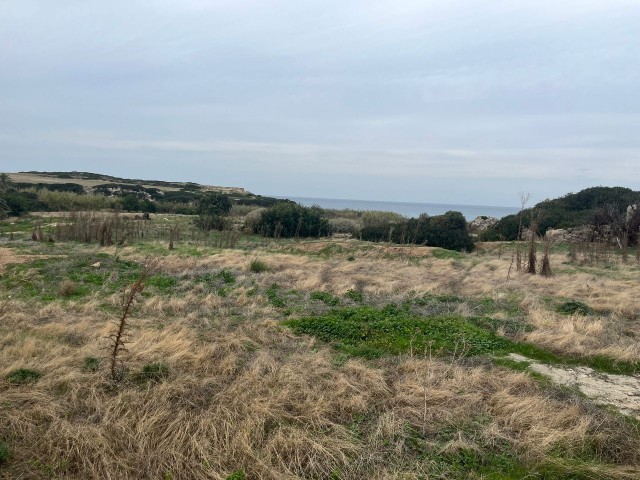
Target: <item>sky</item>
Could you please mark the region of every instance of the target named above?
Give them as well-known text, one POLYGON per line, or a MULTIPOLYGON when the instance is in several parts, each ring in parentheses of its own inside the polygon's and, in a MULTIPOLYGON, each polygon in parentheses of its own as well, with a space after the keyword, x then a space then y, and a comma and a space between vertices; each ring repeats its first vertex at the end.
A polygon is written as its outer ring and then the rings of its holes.
POLYGON ((157 179, 242 187, 262 195, 516 206, 526 191, 535 202, 598 185, 620 185, 640 190, 640 0, 523 0, 391 0, 218 0, 1 0, 0 5, 0 171, 90 171, 132 178, 157 179))

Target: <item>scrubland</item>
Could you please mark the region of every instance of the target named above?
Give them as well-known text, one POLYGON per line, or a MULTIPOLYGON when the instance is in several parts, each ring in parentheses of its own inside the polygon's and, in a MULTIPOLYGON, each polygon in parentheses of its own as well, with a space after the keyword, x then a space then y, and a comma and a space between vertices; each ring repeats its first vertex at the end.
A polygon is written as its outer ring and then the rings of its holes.
POLYGON ((177 241, 170 252, 166 241, 148 240, 108 247, 74 242, 31 242, 27 226, 0 245, 0 478, 121 479, 464 479, 545 479, 640 478, 640 411, 622 412, 530 370, 526 361, 513 361, 510 352, 550 365, 587 366, 598 372, 636 377, 640 372, 639 266, 635 258, 614 253, 596 262, 555 245, 551 256, 552 278, 517 273, 512 263, 513 244, 482 244, 472 255, 419 246, 406 247, 339 239, 303 241, 242 238, 228 249, 221 242, 177 241), (115 382, 108 373, 109 339, 119 315, 123 289, 135 281, 146 263, 159 256, 160 262, 130 314, 121 376, 115 382))

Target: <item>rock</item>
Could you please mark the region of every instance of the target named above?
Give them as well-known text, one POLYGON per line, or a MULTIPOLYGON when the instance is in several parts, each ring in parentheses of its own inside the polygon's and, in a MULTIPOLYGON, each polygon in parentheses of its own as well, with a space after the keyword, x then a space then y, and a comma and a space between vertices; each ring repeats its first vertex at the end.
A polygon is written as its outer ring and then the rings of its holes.
POLYGON ((499 220, 493 217, 483 216, 477 216, 474 220, 470 222, 469 227, 470 231, 475 232, 481 232, 486 230, 492 227, 497 224, 499 220))
POLYGON ((577 243, 590 242, 593 238, 594 233, 591 226, 583 226, 565 229, 548 229, 545 236, 551 241, 558 243, 577 243))

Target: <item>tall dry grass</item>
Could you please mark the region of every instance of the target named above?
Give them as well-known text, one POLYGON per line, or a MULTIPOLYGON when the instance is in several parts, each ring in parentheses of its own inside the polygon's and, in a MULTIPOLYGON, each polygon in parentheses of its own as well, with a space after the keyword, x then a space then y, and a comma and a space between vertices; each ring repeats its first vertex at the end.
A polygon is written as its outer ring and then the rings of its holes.
MULTIPOLYGON (((295 336, 278 324, 278 312, 261 297, 251 296, 242 285, 231 298, 218 296, 199 284, 180 295, 148 297, 131 316, 132 334, 124 360, 132 375, 119 387, 108 380, 107 349, 113 315, 107 307, 119 305, 119 294, 38 305, 19 299, 3 299, 0 304, 0 434, 12 451, 11 461, 0 468, 0 478, 137 479, 141 478, 220 479, 241 468, 253 479, 329 478, 337 471, 342 479, 451 478, 449 471, 434 472, 432 464, 412 450, 413 437, 418 433, 425 448, 440 456, 466 450, 486 452, 506 444, 533 468, 548 461, 551 452, 561 450, 566 459, 589 452, 603 463, 589 466, 593 478, 639 478, 640 438, 629 424, 579 398, 542 387, 526 375, 495 367, 488 362, 409 356, 369 362, 354 359, 337 362, 334 352, 309 338, 295 336), (153 362, 165 362, 170 372, 163 382, 137 381, 134 373, 153 362), (45 374, 37 383, 15 386, 2 379, 16 368, 33 368, 45 374), (103 365, 96 373, 82 368, 86 357, 103 358, 103 365), (445 430, 449 436, 444 445, 440 439, 445 430), (233 321, 241 311, 243 321, 233 321)), ((459 259, 436 259, 429 249, 354 249, 326 257, 257 250, 250 257, 269 261, 270 271, 256 275, 247 270, 248 257, 243 251, 229 250, 210 256, 187 258, 172 255, 163 259, 161 273, 181 277, 225 268, 234 271, 238 285, 253 283, 263 289, 274 283, 304 291, 326 290, 340 295, 353 288, 381 297, 422 292, 454 292, 472 297, 487 296, 498 299, 521 292, 520 305, 536 329, 527 339, 566 352, 603 351, 615 358, 638 359, 625 331, 638 327, 630 314, 640 303, 629 291, 637 274, 630 266, 621 268, 621 275, 594 278, 585 272, 559 273, 549 279, 518 274, 506 283, 509 258, 465 256, 459 259), (617 306, 612 316, 562 317, 547 308, 543 300, 549 294, 587 300, 593 308, 617 306)), ((119 253, 131 259, 144 259, 129 246, 119 253)))

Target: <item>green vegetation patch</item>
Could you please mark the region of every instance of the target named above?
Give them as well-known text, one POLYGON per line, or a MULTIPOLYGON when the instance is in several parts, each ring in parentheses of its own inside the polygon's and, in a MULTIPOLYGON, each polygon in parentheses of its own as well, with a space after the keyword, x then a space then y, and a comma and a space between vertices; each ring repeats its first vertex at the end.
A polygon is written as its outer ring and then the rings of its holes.
POLYGON ((10 451, 8 447, 4 442, 0 440, 0 465, 4 464, 5 463, 9 460, 10 456, 10 451))
POLYGON ((317 300, 322 302, 327 305, 332 306, 336 306, 340 304, 340 299, 328 292, 315 291, 310 294, 310 298, 313 300, 317 300))
POLYGON ((450 250, 439 248, 432 250, 433 257, 440 259, 458 259, 462 258, 462 254, 459 252, 454 250, 450 250))
POLYGON ((467 319, 456 315, 425 317, 415 316, 393 305, 380 309, 365 306, 336 309, 319 316, 287 320, 283 322, 296 333, 316 336, 324 341, 333 343, 337 348, 351 355, 375 358, 387 354, 400 354, 412 351, 423 352, 428 350, 445 353, 464 352, 470 355, 474 355, 507 350, 510 345, 509 341, 475 325, 467 319))
POLYGON ((253 259, 250 264, 249 267, 250 271, 254 273, 261 273, 266 272, 270 270, 268 265, 265 262, 258 259, 253 259))
POLYGON ((62 299, 80 299, 94 292, 103 291, 108 294, 121 290, 126 285, 134 281, 138 277, 141 267, 138 263, 122 260, 118 260, 110 256, 98 254, 78 254, 65 257, 58 257, 38 259, 26 263, 8 266, 0 282, 0 288, 9 292, 13 296, 25 299, 34 299, 42 301, 52 301, 62 299))
POLYGON ((169 367, 165 364, 160 362, 158 363, 154 363, 143 366, 142 370, 136 374, 135 379, 140 382, 150 381, 151 382, 159 382, 163 380, 169 376, 169 367))
POLYGON ((570 300, 557 305, 556 310, 558 313, 566 315, 588 315, 592 313, 591 308, 583 302, 575 300, 570 300))
POLYGON ((14 370, 7 374, 5 378, 11 384, 17 385, 21 385, 34 382, 41 378, 43 374, 36 370, 22 368, 20 369, 14 370))
POLYGON ((101 364, 101 360, 99 358, 95 357, 86 357, 83 362, 83 364, 82 368, 84 371, 91 372, 97 372, 99 369, 101 364))

